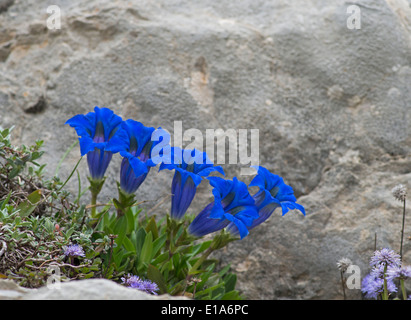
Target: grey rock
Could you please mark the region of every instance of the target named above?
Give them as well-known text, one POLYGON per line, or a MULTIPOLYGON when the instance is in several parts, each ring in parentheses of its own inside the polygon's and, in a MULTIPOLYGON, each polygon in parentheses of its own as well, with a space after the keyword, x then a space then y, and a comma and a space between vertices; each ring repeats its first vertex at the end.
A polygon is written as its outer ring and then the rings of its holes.
POLYGON ((153 295, 134 289, 125 287, 110 280, 102 279, 88 279, 86 280, 81 280, 56 283, 36 289, 27 289, 20 287, 12 280, 0 280, 0 300, 183 300, 189 298, 181 297, 174 297, 167 295, 153 295))
MULTIPOLYGON (((48 0, 16 1, 0 17, 0 126, 5 127, 15 125, 14 138, 16 143, 32 143, 36 138, 45 140, 45 161, 52 176, 60 158, 76 138, 74 131, 63 123, 76 114, 90 112, 94 106, 109 107, 124 118, 133 118, 149 126, 162 127, 174 133, 174 121, 183 121, 183 129, 259 129, 260 147, 260 164, 283 177, 294 189, 300 203, 306 207, 306 218, 293 211, 282 218, 277 210, 272 218, 241 242, 234 243, 217 255, 239 272, 239 287, 246 296, 261 299, 342 299, 336 262, 343 257, 349 257, 366 274, 376 232, 378 247, 388 246, 398 250, 401 223, 400 204, 391 197, 390 189, 400 183, 410 188, 411 114, 409 85, 411 78, 411 11, 409 1, 394 0, 357 2, 361 12, 361 29, 347 29, 347 1, 259 1, 253 0, 192 2, 183 0, 143 1, 132 3, 125 1, 54 1, 61 9, 61 30, 46 29, 48 0)), ((169 191, 172 173, 152 171, 137 196, 151 208, 169 191)), ((99 200, 102 204, 110 199, 119 173, 119 158, 115 157, 107 172, 108 178, 99 200)), ((190 210, 195 213, 212 200, 210 186, 202 183, 190 210)), ((59 174, 63 178, 68 176, 79 157, 78 149, 69 154, 59 174)), ((223 165, 229 178, 239 174, 241 165, 223 165)), ((170 208, 167 200, 155 213, 162 214, 170 208)), ((80 168, 82 181, 86 181, 87 169, 85 165, 80 168)), ((68 186, 76 195, 77 182, 74 178, 68 186)), ((360 290, 350 290, 350 297, 360 299, 360 290)), ((409 242, 405 242, 405 259, 411 256, 409 242)), ((247 183, 252 177, 240 176, 247 183)))
POLYGON ((29 292, 29 289, 23 288, 17 285, 13 280, 5 279, 0 279, 0 300, 19 300, 23 298, 23 296, 29 292))
POLYGON ((0 13, 5 12, 3 11, 7 11, 7 10, 14 2, 14 0, 0 0, 0 13))

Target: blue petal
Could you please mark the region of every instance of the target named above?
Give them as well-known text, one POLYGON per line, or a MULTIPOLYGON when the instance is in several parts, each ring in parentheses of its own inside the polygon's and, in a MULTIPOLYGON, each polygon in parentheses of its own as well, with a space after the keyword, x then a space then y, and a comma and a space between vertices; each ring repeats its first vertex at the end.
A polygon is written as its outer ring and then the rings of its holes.
POLYGON ((191 176, 185 176, 180 172, 176 170, 172 183, 172 194, 171 216, 176 219, 179 219, 183 217, 191 203, 196 193, 196 186, 191 176))
POLYGON ((123 191, 129 194, 135 193, 136 191, 146 178, 149 170, 143 163, 134 157, 124 157, 122 161, 120 172, 120 186, 123 191))
POLYGON ((120 128, 113 136, 107 144, 106 149, 107 150, 112 152, 113 153, 117 153, 121 151, 129 151, 129 137, 127 131, 123 129, 123 123, 120 128))
POLYGON ((235 235, 239 234, 241 239, 242 239, 249 234, 249 232, 245 224, 241 220, 230 214, 226 214, 226 219, 232 222, 228 225, 227 229, 230 230, 228 231, 235 235))
MULTIPOLYGON (((276 204, 282 207, 282 215, 284 215, 290 210, 296 209, 301 211, 305 216, 305 210, 303 206, 296 203, 296 198, 293 191, 292 187, 285 184, 282 178, 269 172, 266 168, 259 166, 254 166, 258 171, 258 173, 251 182, 248 186, 257 186, 260 188, 260 192, 265 191, 265 199, 258 204, 260 208, 266 205, 271 202, 276 204)), ((255 194, 254 198, 260 202, 262 196, 255 194)))
POLYGON ((223 198, 231 191, 233 183, 231 180, 227 180, 220 177, 208 177, 207 180, 209 180, 210 185, 214 187, 219 193, 221 196, 219 197, 223 198))
POLYGON ((244 182, 240 181, 235 177, 233 179, 233 183, 235 190, 235 196, 231 203, 225 208, 225 210, 229 210, 232 208, 240 206, 254 205, 255 203, 254 199, 252 197, 249 193, 247 186, 244 182))
POLYGON ((221 218, 224 212, 236 207, 241 206, 245 206, 254 205, 254 200, 249 193, 246 184, 240 181, 235 177, 231 180, 226 180, 219 177, 209 177, 210 184, 214 187, 213 192, 215 203, 214 207, 211 214, 211 218, 221 218))
POLYGON ((272 202, 270 203, 269 203, 258 210, 259 217, 253 221, 251 225, 248 229, 250 230, 254 228, 264 222, 270 217, 277 207, 281 206, 280 205, 276 203, 272 202))
POLYGON ((95 123, 93 113, 89 113, 86 115, 77 115, 66 121, 66 123, 75 129, 77 134, 79 137, 86 136, 92 138, 94 137, 95 127, 95 123))
POLYGON ((108 141, 118 128, 122 122, 122 118, 117 115, 111 110, 107 108, 100 108, 96 106, 94 109, 95 113, 95 126, 97 126, 97 124, 101 122, 103 126, 104 130, 104 141, 108 141))
POLYGON ((283 217, 289 210, 294 210, 296 209, 302 212, 305 217, 305 210, 303 206, 294 202, 284 201, 282 203, 281 201, 282 213, 283 217))
POLYGON ((209 166, 211 167, 207 167, 198 172, 197 174, 204 177, 208 176, 211 172, 217 171, 218 172, 224 176, 225 176, 225 174, 223 168, 220 166, 209 166))
POLYGON ((210 217, 216 219, 220 219, 224 217, 224 212, 225 214, 224 208, 222 202, 221 194, 219 190, 215 188, 212 191, 213 196, 214 194, 214 204, 210 213, 210 217))
POLYGON ((128 159, 132 168, 134 172, 135 177, 137 177, 148 172, 148 168, 146 164, 144 162, 130 154, 122 151, 120 154, 123 157, 128 159))
POLYGON ((136 156, 140 156, 143 150, 150 141, 151 143, 151 135, 156 129, 152 127, 146 127, 141 123, 131 119, 127 120, 122 122, 120 129, 116 133, 113 137, 111 142, 108 147, 112 152, 126 151, 136 156))
POLYGON ((100 149, 97 148, 93 151, 91 151, 87 153, 87 161, 91 178, 95 180, 99 180, 103 178, 112 157, 112 153, 110 152, 106 152, 100 149))
POLYGON ((83 156, 87 154, 87 153, 95 150, 97 146, 96 147, 96 143, 89 137, 85 136, 79 138, 80 148, 80 152, 82 157, 83 156))
POLYGON ((263 189, 271 190, 271 189, 279 183, 282 179, 280 176, 272 174, 270 171, 265 168, 261 166, 252 166, 257 169, 258 169, 258 173, 250 183, 249 186, 257 186, 263 189))
POLYGON ((119 127, 122 121, 121 117, 115 115, 113 111, 107 108, 101 108, 95 107, 94 110, 96 112, 90 112, 85 115, 77 115, 66 121, 66 124, 68 124, 72 127, 74 127, 79 137, 88 137, 97 142, 107 142, 119 127), (101 125, 102 130, 99 129, 101 125))
POLYGON ((200 237, 205 235, 211 233, 218 231, 224 228, 228 225, 229 221, 225 219, 216 219, 210 218, 210 214, 214 203, 212 202, 203 209, 196 217, 189 226, 188 229, 189 233, 195 236, 200 237))
POLYGON ((178 147, 171 147, 171 156, 166 159, 171 161, 164 163, 160 164, 160 171, 166 169, 172 170, 178 168, 185 170, 199 176, 204 177, 208 176, 211 172, 216 171, 225 176, 222 166, 213 166, 212 162, 208 158, 205 152, 201 152, 195 149, 191 150, 187 149, 182 149, 178 147))
POLYGON ((184 179, 187 179, 189 176, 192 179, 196 187, 202 182, 202 177, 198 175, 191 172, 189 172, 180 168, 176 168, 176 171, 179 171, 182 175, 184 179))

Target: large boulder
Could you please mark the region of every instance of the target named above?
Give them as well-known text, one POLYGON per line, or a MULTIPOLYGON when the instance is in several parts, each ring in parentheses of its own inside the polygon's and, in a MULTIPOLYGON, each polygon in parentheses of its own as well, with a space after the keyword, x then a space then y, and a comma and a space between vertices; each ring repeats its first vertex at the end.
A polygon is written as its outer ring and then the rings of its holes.
MULTIPOLYGON (((401 204, 393 199, 390 190, 399 182, 411 188, 410 82, 411 78, 411 12, 409 0, 364 1, 359 2, 361 29, 347 28, 347 21, 353 13, 346 10, 353 2, 341 0, 331 1, 186 1, 182 0, 142 1, 54 1, 61 13, 61 28, 54 30, 47 28, 49 2, 44 0, 13 1, 0 9, 0 126, 14 126, 14 142, 30 144, 36 139, 44 139, 49 176, 53 174, 61 157, 76 138, 74 130, 63 123, 75 114, 91 112, 94 106, 109 107, 125 119, 132 118, 150 126, 165 128, 173 134, 175 121, 182 121, 183 129, 196 128, 205 133, 205 129, 259 129, 259 163, 283 177, 294 189, 300 203, 306 207, 307 217, 291 211, 283 217, 276 211, 271 219, 240 242, 230 244, 227 249, 217 255, 225 263, 230 263, 239 276, 239 287, 246 296, 258 299, 338 299, 342 297, 337 260, 346 256, 361 268, 362 276, 368 271, 368 260, 374 249, 377 234, 377 247, 391 247, 398 251, 401 225, 401 204)), ((138 196, 152 206, 164 195, 168 195, 172 173, 153 170, 138 192, 138 196)), ((120 159, 116 156, 108 171, 108 180, 98 201, 104 202, 114 195, 120 159)), ((211 200, 211 188, 204 182, 190 209, 194 213, 211 200)), ((76 148, 68 156, 59 174, 64 180, 78 160, 79 152, 76 148)), ((248 183, 250 176, 239 176, 242 164, 228 164, 228 155, 224 167, 229 178, 237 176, 248 183)), ((405 240, 405 261, 411 261, 410 244, 405 240)), ((361 298, 360 290, 349 290, 350 298, 361 298)), ((81 167, 82 182, 86 181, 87 168, 84 162, 81 167)), ((68 187, 76 193, 77 181, 73 178, 68 187)), ((160 211, 168 210, 170 203, 166 201, 160 211)))
POLYGON ((184 300, 189 298, 181 297, 173 297, 167 294, 161 295, 152 295, 136 289, 126 287, 107 279, 92 279, 55 283, 36 289, 28 289, 18 286, 14 281, 0 279, 0 300, 184 300))

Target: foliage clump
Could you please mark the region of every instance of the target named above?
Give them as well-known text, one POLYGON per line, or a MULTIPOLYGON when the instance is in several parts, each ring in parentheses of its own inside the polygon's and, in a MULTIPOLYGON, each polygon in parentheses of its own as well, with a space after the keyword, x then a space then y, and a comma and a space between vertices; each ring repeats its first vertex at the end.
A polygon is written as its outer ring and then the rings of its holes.
POLYGON ((73 177, 77 166, 65 181, 61 181, 57 174, 50 179, 44 177, 45 165, 37 162, 41 157, 43 141, 36 141, 34 145, 17 147, 13 146, 10 141, 10 129, 0 130, 0 278, 14 279, 19 285, 29 288, 35 288, 46 285, 52 280, 65 281, 92 278, 103 278, 110 279, 119 283, 132 274, 157 284, 158 294, 184 295, 198 299, 241 299, 239 292, 235 290, 236 276, 230 272, 230 266, 217 270, 218 261, 208 258, 211 252, 232 241, 227 233, 223 232, 214 238, 201 242, 188 235, 186 228, 193 218, 188 215, 184 220, 178 222, 166 216, 147 215, 138 207, 138 203, 126 209, 119 219, 115 200, 102 206, 102 210, 93 210, 96 206, 80 204, 81 189, 73 202, 73 195, 64 189, 68 179, 73 177), (74 244, 83 249, 84 255, 70 256, 65 249, 74 244))

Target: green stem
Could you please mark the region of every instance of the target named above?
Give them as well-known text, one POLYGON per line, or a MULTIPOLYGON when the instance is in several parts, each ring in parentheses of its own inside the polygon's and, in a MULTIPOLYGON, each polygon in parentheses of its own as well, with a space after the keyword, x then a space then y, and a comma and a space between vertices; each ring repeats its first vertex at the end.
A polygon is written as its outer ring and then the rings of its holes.
POLYGON ((404 283, 404 279, 400 279, 401 288, 402 290, 403 300, 407 300, 407 296, 405 287, 404 283))
POLYGON ((208 257, 214 250, 212 247, 209 247, 204 253, 196 262, 189 271, 188 274, 190 275, 194 274, 201 265, 208 257))
POLYGON ((402 228, 401 233, 401 237, 400 254, 400 258, 402 262, 403 242, 404 233, 405 219, 405 213, 406 205, 406 201, 404 198, 403 213, 402 228))
POLYGON ((119 182, 118 185, 118 199, 113 198, 113 202, 117 210, 117 217, 119 218, 125 214, 129 208, 135 205, 136 204, 135 195, 136 194, 129 194, 125 192, 121 189, 119 182))
POLYGON ((81 159, 82 161, 82 156, 78 161, 76 165, 72 171, 69 176, 63 184, 64 185, 61 185, 59 189, 56 191, 59 191, 66 185, 73 175, 77 168, 80 163, 81 159))
POLYGON ((98 193, 94 192, 91 192, 91 217, 94 218, 96 217, 96 209, 97 209, 96 205, 97 201, 98 193))
POLYGON ((105 180, 105 178, 97 180, 95 180, 90 177, 88 177, 88 179, 90 183, 91 201, 91 218, 96 220, 97 216, 97 206, 96 206, 98 194, 99 194, 104 184, 105 180))
POLYGON ((345 300, 346 300, 345 285, 343 276, 343 272, 342 271, 340 272, 341 276, 341 282, 343 291, 344 299, 345 300))
POLYGON ((386 263, 384 267, 384 271, 383 275, 384 279, 383 296, 383 300, 388 300, 388 297, 387 282, 386 274, 387 270, 387 265, 386 263))

